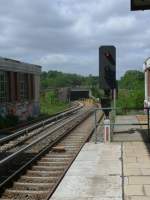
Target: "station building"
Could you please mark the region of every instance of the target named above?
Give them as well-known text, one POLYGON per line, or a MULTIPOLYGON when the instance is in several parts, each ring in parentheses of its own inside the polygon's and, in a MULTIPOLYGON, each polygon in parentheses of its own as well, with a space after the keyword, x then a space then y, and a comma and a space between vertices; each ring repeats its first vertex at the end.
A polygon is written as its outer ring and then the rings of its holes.
POLYGON ((145 95, 144 106, 146 107, 150 107, 150 58, 149 58, 147 59, 146 59, 143 66, 145 77, 145 95))
POLYGON ((0 116, 4 117, 10 114, 13 115, 18 116, 20 120, 25 120, 29 117, 34 117, 40 114, 40 82, 41 66, 30 64, 24 63, 19 61, 6 58, 1 58, 0 56, 0 116))

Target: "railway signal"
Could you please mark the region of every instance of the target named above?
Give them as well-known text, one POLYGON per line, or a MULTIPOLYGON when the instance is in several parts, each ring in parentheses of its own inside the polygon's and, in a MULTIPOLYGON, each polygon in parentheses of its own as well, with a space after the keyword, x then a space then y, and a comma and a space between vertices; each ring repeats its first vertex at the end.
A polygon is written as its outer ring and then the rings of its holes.
POLYGON ((149 10, 150 8, 150 0, 131 0, 131 11, 142 10, 149 10))
POLYGON ((116 88, 116 48, 113 46, 101 46, 99 49, 99 72, 100 84, 100 88, 106 90, 111 90, 116 88))
POLYGON ((109 119, 109 113, 111 110, 111 94, 113 94, 114 104, 114 109, 116 106, 115 107, 116 97, 116 59, 116 48, 113 46, 101 46, 99 49, 99 70, 100 88, 103 89, 105 94, 103 98, 101 98, 101 105, 105 114, 106 118, 109 119))

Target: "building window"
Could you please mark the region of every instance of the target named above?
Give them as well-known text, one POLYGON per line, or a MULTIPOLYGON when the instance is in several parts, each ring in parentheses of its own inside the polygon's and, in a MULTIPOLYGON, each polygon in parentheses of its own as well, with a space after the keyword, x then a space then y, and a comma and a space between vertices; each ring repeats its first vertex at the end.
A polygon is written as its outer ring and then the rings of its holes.
POLYGON ((27 74, 21 73, 19 75, 19 81, 20 91, 19 89, 20 93, 19 91, 20 95, 19 95, 21 100, 27 100, 28 98, 28 80, 27 82, 28 78, 27 80, 27 74))
POLYGON ((34 78, 33 74, 30 74, 30 78, 28 79, 30 79, 29 86, 29 91, 30 95, 28 96, 30 96, 30 100, 33 100, 34 98, 34 78))
POLYGON ((8 79, 7 72, 1 71, 0 72, 0 103, 3 103, 8 101, 8 97, 7 99, 8 95, 8 79))

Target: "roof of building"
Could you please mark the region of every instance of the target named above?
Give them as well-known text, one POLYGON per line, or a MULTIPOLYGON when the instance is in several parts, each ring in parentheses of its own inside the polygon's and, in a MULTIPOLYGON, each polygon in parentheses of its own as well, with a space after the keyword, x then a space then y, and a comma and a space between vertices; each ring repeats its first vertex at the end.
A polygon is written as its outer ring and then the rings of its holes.
POLYGON ((39 74, 41 73, 41 69, 42 67, 38 65, 30 64, 22 62, 17 60, 1 57, 0 58, 0 70, 9 71, 19 72, 26 73, 39 74))

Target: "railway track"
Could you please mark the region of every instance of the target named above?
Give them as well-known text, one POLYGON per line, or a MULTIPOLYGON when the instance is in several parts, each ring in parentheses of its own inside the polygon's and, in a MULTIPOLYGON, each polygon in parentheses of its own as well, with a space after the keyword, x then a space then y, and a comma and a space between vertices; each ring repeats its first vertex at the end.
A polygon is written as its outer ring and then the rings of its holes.
POLYGON ((87 134, 87 132, 79 132, 75 134, 71 131, 83 121, 91 115, 93 111, 93 108, 88 108, 77 114, 73 117, 64 122, 60 125, 42 136, 36 139, 26 146, 12 153, 4 158, 0 162, 0 168, 3 175, 2 181, 0 185, 1 197, 0 199, 4 200, 17 199, 34 199, 39 200, 48 199, 67 170, 86 141, 90 134, 87 134), (62 148, 58 149, 58 145, 62 148), (57 150, 61 150, 61 152, 55 151, 57 150), (11 189, 5 189, 9 187, 11 189), (12 167, 10 167, 10 162, 11 164, 12 167), (54 147, 57 147, 56 149, 54 147))
POLYGON ((55 121, 59 118, 62 118, 66 113, 66 116, 68 112, 72 112, 75 109, 81 106, 81 103, 77 102, 73 102, 71 107, 68 108, 63 111, 57 113, 50 116, 44 116, 37 118, 39 119, 32 120, 28 122, 25 122, 14 127, 12 127, 4 129, 0 129, 0 134, 2 133, 6 133, 10 135, 5 137, 1 139, 0 140, 0 144, 1 144, 8 141, 8 140, 12 138, 11 135, 15 135, 13 134, 16 133, 20 134, 27 130, 28 132, 28 130, 32 130, 36 128, 38 127, 36 126, 42 126, 40 125, 55 121), (7 139, 4 139, 5 138, 7 139))
POLYGON ((11 142, 11 143, 10 147, 12 145, 12 141, 15 140, 20 137, 21 139, 19 140, 23 141, 22 140, 25 136, 29 134, 29 136, 31 131, 31 137, 33 133, 34 134, 35 134, 34 131, 35 129, 37 135, 37 133, 40 133, 51 126, 55 123, 60 122, 58 121, 73 114, 79 110, 83 107, 83 103, 82 105, 81 103, 77 105, 72 107, 69 109, 54 116, 42 121, 32 125, 28 126, 25 128, 7 136, 0 139, 0 151, 2 151, 4 147, 3 148, 3 144, 7 144, 8 147, 8 143, 11 142))
POLYGON ((26 145, 31 143, 34 139, 35 140, 40 137, 47 133, 47 131, 53 130, 57 125, 58 124, 63 124, 66 120, 70 119, 75 116, 81 111, 77 110, 72 113, 68 114, 68 116, 65 116, 60 119, 57 120, 46 125, 42 125, 42 126, 29 132, 27 131, 20 134, 16 137, 12 138, 11 140, 9 139, 7 143, 5 138, 2 139, 5 140, 5 144, 4 142, 0 147, 0 158, 1 160, 1 155, 5 156, 4 155, 5 153, 17 151, 22 147, 26 145))
POLYGON ((1 178, 0 182, 2 182, 14 172, 12 171, 16 171, 18 167, 20 167, 25 163, 27 162, 38 153, 47 145, 48 145, 53 142, 56 138, 75 124, 77 123, 77 119, 75 118, 81 118, 83 110, 81 108, 81 111, 73 113, 73 115, 67 117, 69 118, 62 119, 53 124, 48 125, 40 132, 38 127, 37 131, 34 130, 33 135, 31 131, 31 133, 24 136, 19 137, 15 138, 7 144, 5 144, 1 146, 0 159, 0 163, 1 171, 0 172, 1 178), (3 166, 4 170, 2 170, 3 166))

